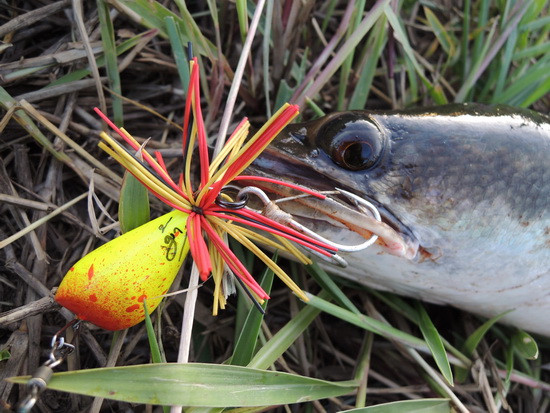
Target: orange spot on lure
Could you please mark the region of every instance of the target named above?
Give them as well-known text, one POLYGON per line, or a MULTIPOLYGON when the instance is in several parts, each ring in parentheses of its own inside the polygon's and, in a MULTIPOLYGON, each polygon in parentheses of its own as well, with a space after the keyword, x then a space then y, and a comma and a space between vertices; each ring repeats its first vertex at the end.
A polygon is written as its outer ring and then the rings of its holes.
POLYGON ((145 298, 150 313, 158 306, 162 299, 161 295, 169 289, 189 250, 185 229, 188 215, 181 211, 175 210, 126 233, 91 252, 80 260, 68 271, 60 285, 55 297, 58 303, 75 313, 78 318, 92 323, 102 328, 114 331, 128 328, 140 322, 145 318, 143 304, 145 298))

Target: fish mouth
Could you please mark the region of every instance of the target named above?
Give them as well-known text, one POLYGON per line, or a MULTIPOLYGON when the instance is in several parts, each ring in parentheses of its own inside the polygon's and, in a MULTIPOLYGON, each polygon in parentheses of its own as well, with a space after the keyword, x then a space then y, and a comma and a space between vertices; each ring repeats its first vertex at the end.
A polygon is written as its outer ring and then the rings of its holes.
POLYGON ((325 195, 325 199, 304 195, 286 186, 256 181, 242 183, 256 186, 268 193, 277 206, 293 216, 295 220, 325 238, 341 245, 355 245, 363 243, 374 235, 378 236, 376 243, 381 247, 383 252, 410 260, 416 258, 420 250, 419 243, 413 233, 394 216, 386 207, 340 182, 333 180, 293 157, 277 150, 268 148, 247 170, 255 175, 279 180, 302 186, 325 195), (345 192, 349 192, 373 204, 380 214, 381 220, 377 220, 371 212, 345 195, 345 192), (336 188, 341 188, 346 191, 342 192, 336 188))

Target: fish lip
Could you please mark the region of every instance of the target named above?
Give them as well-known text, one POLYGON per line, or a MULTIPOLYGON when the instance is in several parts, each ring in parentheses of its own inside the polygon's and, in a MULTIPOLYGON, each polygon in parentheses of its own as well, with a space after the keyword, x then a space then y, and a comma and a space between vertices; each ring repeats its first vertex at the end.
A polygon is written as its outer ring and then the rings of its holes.
MULTIPOLYGON (((398 219, 383 205, 375 199, 358 193, 352 188, 334 180, 314 169, 309 165, 295 158, 289 153, 268 147, 262 154, 249 168, 255 176, 274 177, 276 168, 263 167, 262 163, 267 165, 284 163, 285 167, 284 179, 289 173, 291 182, 318 192, 337 192, 336 188, 341 188, 371 202, 378 209, 383 222, 378 221, 371 215, 359 211, 359 209, 351 205, 345 196, 329 196, 324 200, 312 197, 297 198, 294 202, 318 212, 342 224, 352 231, 367 239, 373 234, 378 235, 379 239, 378 243, 384 251, 396 256, 411 260, 418 256, 420 249, 419 242, 411 230, 398 219), (317 187, 312 189, 308 182, 307 172, 313 172, 316 176, 317 187), (318 179, 321 175, 326 179, 318 179), (354 223, 353 217, 357 218, 354 223)), ((281 185, 268 184, 257 182, 249 183, 260 187, 269 193, 284 197, 296 195, 295 191, 281 185)), ((278 205, 293 215, 292 207, 285 203, 278 205)), ((276 179, 282 179, 278 175, 276 179)))

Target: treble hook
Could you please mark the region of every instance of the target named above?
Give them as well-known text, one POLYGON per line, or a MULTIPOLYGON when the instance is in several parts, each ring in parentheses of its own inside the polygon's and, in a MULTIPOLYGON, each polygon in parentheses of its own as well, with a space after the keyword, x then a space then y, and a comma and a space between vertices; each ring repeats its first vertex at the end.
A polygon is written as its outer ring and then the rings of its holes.
MULTIPOLYGON (((238 193, 237 199, 243 199, 248 197, 248 194, 254 194, 261 200, 264 205, 264 213, 276 221, 281 222, 302 233, 344 252, 356 252, 367 248, 373 244, 378 239, 378 235, 374 234, 366 241, 357 245, 347 245, 336 243, 326 238, 304 226, 295 220, 292 215, 280 209, 260 188, 250 186, 242 188, 238 193)), ((375 206, 369 202, 349 192, 336 188, 343 195, 354 201, 355 204, 362 209, 365 207, 370 211, 376 220, 381 221, 381 217, 379 212, 375 206)), ((347 266, 347 262, 336 254, 331 257, 338 265, 347 266)), ((316 253, 315 255, 319 256, 326 260, 328 258, 323 255, 316 253)))

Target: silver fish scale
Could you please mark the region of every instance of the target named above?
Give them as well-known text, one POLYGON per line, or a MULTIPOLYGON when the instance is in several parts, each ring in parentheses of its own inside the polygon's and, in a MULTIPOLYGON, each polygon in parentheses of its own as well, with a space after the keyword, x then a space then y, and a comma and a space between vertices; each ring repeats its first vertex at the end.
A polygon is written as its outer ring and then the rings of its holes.
MULTIPOLYGON (((538 219, 549 214, 547 207, 550 184, 550 171, 547 167, 550 160, 550 141, 548 136, 541 136, 536 125, 533 133, 523 133, 511 136, 509 127, 498 122, 487 132, 475 135, 471 128, 458 128, 450 132, 445 126, 445 120, 432 119, 428 132, 418 136, 409 132, 406 139, 391 139, 391 153, 385 161, 388 172, 379 179, 368 179, 366 191, 376 200, 382 192, 390 201, 389 209, 396 212, 396 206, 416 211, 416 221, 424 219, 431 225, 434 216, 442 215, 450 226, 449 217, 460 216, 478 205, 485 207, 487 203, 496 210, 487 209, 485 213, 498 219, 500 209, 504 208, 525 224, 531 219, 538 219)), ((397 121, 402 130, 412 119, 404 118, 397 121)), ((390 136, 394 130, 389 129, 390 136)), ((391 123, 386 117, 385 122, 391 123)), ((528 132, 523 127, 522 132, 528 132)))

